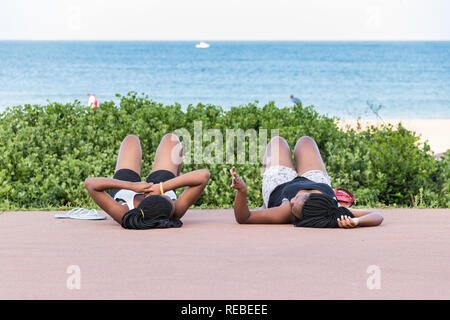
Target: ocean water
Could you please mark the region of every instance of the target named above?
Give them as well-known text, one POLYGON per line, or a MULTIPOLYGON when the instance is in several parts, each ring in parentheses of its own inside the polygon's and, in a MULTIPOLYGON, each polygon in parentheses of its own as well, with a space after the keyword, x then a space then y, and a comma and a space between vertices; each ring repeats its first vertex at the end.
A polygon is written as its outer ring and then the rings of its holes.
POLYGON ((125 94, 130 91, 143 92, 155 101, 167 104, 180 103, 183 107, 200 102, 220 105, 227 108, 257 101, 261 105, 274 100, 277 106, 291 106, 290 94, 300 98, 304 105, 314 105, 320 113, 346 118, 375 118, 375 110, 381 118, 450 118, 450 42, 252 42, 212 41, 209 49, 196 49, 194 41, 162 42, 46 41, 0 41, 0 112, 9 106, 24 104, 44 104, 48 101, 69 102, 76 99, 87 105, 87 93, 95 93, 100 102, 110 100, 118 101, 114 94, 125 94))

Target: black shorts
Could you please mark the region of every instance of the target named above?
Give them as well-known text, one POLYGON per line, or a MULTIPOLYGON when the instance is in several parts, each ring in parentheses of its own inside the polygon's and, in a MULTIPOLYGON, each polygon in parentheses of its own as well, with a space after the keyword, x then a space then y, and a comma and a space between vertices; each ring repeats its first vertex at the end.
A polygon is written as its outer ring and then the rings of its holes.
MULTIPOLYGON (((167 181, 176 177, 174 173, 170 171, 166 170, 158 170, 149 174, 146 178, 146 182, 158 183, 167 181)), ((119 169, 114 174, 113 178, 118 180, 134 182, 141 182, 141 176, 136 172, 130 169, 119 169)), ((113 199, 115 194, 122 189, 110 189, 109 193, 113 199)))

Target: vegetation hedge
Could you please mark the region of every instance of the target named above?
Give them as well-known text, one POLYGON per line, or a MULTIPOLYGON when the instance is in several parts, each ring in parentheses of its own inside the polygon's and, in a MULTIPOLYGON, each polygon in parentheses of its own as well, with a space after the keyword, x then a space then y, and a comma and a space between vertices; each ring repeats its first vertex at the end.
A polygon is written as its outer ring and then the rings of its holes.
MULTIPOLYGON (((301 136, 310 136, 317 142, 334 187, 344 187, 355 193, 359 206, 395 206, 450 207, 449 189, 450 153, 446 153, 440 161, 434 159, 427 144, 418 144, 418 137, 400 125, 395 128, 389 125, 360 132, 354 130, 340 131, 334 123, 334 119, 318 114, 312 106, 304 107, 300 104, 289 107, 279 108, 272 103, 262 106, 252 103, 225 111, 219 106, 198 104, 188 106, 185 110, 178 104, 164 106, 134 92, 120 97, 120 105, 106 101, 94 113, 77 101, 68 104, 50 103, 44 106, 34 105, 17 106, 6 109, 0 116, 0 209, 34 208, 91 207, 95 206, 84 187, 84 178, 97 176, 112 177, 120 143, 126 135, 133 134, 140 138, 143 150, 142 175, 146 175, 150 170, 156 149, 163 135, 185 127, 194 138, 194 121, 202 121, 203 130, 211 128, 220 130, 225 139, 227 129, 268 129, 278 129, 281 136, 285 138, 292 148, 301 136)), ((200 207, 231 207, 234 197, 234 190, 230 189, 229 164, 198 164, 192 163, 183 165, 183 172, 206 167, 212 172, 210 182, 196 205, 200 207)), ((261 185, 261 164, 247 163, 236 165, 238 173, 244 178, 248 186, 250 207, 262 206, 261 185)), ((212 143, 204 141, 204 146, 212 143)))

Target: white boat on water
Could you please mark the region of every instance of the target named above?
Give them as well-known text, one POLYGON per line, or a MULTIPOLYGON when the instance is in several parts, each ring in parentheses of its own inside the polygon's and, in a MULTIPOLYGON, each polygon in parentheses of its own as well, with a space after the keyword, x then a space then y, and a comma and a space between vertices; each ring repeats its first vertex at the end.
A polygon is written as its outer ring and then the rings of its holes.
POLYGON ((196 48, 209 48, 210 46, 211 45, 205 42, 201 41, 200 43, 196 44, 196 48))

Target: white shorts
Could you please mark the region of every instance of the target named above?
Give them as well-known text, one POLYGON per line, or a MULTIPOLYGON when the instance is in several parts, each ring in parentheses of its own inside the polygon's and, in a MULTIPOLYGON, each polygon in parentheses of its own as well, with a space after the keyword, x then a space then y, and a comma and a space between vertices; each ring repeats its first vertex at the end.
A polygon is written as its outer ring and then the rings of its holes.
MULTIPOLYGON (((279 185, 288 182, 292 180, 298 176, 297 172, 293 169, 285 166, 278 165, 267 168, 263 174, 262 187, 262 196, 263 194, 264 207, 267 208, 270 195, 275 188, 279 185)), ((321 170, 310 170, 301 175, 301 176, 318 183, 323 183, 328 184, 331 188, 331 179, 326 173, 321 170)))

